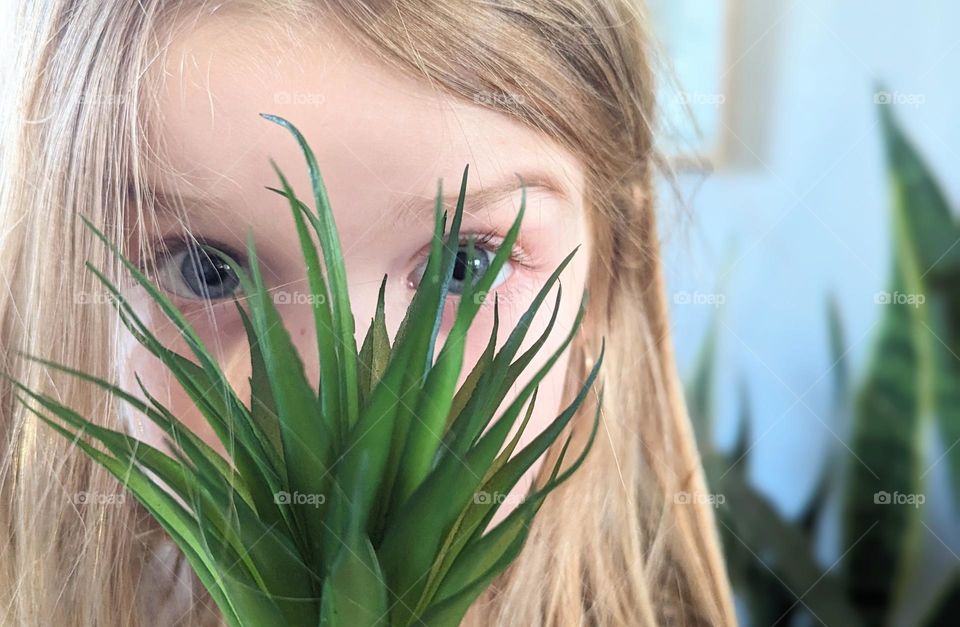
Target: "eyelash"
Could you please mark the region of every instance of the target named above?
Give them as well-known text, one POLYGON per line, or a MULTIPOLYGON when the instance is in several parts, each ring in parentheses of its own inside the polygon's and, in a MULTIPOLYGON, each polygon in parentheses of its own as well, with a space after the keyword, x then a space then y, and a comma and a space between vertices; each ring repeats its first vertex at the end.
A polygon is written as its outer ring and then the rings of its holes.
POLYGON ((186 234, 175 234, 156 239, 150 243, 150 250, 157 252, 138 265, 141 272, 155 274, 161 262, 179 253, 192 246, 207 247, 213 248, 234 260, 242 267, 246 269, 248 265, 248 258, 245 253, 219 241, 201 236, 190 236, 186 234))
MULTIPOLYGON (((485 230, 473 234, 475 247, 480 248, 496 248, 496 246, 489 246, 490 243, 500 239, 501 243, 503 239, 495 230, 485 230)), ((532 267, 532 259, 528 253, 515 242, 514 247, 508 259, 519 266, 526 268, 532 267)), ((465 236, 461 235, 460 245, 464 246, 468 244, 468 239, 471 234, 465 236)))

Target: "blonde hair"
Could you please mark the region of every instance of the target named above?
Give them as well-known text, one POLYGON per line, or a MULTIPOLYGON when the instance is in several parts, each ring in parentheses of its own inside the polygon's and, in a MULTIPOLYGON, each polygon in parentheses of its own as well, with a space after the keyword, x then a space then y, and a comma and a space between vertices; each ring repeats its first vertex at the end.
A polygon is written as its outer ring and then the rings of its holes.
MULTIPOLYGON (((82 213, 116 239, 151 219, 142 192, 151 88, 142 77, 174 27, 233 8, 279 20, 292 15, 302 24, 323 14, 338 19, 346 32, 387 62, 448 92, 502 112, 552 137, 585 163, 591 248, 589 313, 571 355, 567 391, 582 381, 605 336, 603 429, 583 469, 548 500, 519 559, 470 610, 465 625, 732 625, 735 621, 711 512, 703 499, 680 504, 674 495, 706 491, 673 363, 654 222, 655 129, 652 58, 646 16, 633 0, 508 0, 493 2, 394 0, 299 0, 208 3, 176 1, 30 0, 7 8, 18 45, 4 56, 0 110, 0 366, 18 380, 58 397, 85 415, 109 416, 118 426, 114 401, 17 355, 21 350, 111 378, 114 366, 110 349, 120 329, 108 306, 88 307, 84 296, 97 292, 83 261, 118 272, 77 219, 82 213)), ((153 585, 145 575, 163 536, 131 498, 121 507, 91 501, 82 507, 71 506, 66 494, 122 492, 122 487, 18 406, 6 381, 0 382, 0 523, 6 531, 0 561, 0 621, 5 625, 157 625, 143 588, 153 585)), ((179 624, 216 624, 216 615, 199 585, 189 577, 174 584, 190 589, 193 601, 179 624)))

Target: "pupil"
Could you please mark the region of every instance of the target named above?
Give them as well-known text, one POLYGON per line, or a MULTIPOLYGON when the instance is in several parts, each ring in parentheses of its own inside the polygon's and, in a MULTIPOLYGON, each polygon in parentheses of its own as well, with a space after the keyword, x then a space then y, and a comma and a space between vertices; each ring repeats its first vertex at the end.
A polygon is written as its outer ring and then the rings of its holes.
POLYGON ((224 259, 209 254, 202 250, 194 248, 184 260, 181 270, 183 276, 189 287, 195 294, 208 298, 219 298, 229 294, 239 285, 239 279, 224 259))
POLYGON ((485 267, 487 260, 481 250, 475 249, 472 261, 468 258, 468 251, 464 250, 457 253, 453 270, 453 280, 461 282, 465 281, 467 277, 468 266, 472 263, 473 271, 473 280, 477 282, 480 278, 485 267))

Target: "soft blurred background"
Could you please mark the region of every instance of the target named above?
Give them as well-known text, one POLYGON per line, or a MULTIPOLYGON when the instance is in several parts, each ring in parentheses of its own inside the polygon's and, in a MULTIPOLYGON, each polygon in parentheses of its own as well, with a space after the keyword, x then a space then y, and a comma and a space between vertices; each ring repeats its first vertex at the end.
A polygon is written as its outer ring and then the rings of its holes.
POLYGON ((663 145, 677 176, 661 185, 662 222, 675 345, 704 449, 742 619, 745 625, 960 625, 960 519, 957 433, 960 387, 960 377, 945 376, 959 360, 955 334, 960 332, 950 264, 960 250, 960 232, 944 209, 960 205, 960 122, 960 31, 960 2, 941 0, 647 0, 656 33, 670 63, 660 99, 670 128, 663 145), (893 138, 888 156, 883 137, 893 138))

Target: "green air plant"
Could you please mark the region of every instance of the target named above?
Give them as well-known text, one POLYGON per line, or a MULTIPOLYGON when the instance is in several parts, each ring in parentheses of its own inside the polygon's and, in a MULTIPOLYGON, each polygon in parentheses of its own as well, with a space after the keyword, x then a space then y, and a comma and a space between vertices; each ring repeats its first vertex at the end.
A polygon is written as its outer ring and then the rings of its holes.
MULTIPOLYGON (((458 254, 467 176, 465 169, 457 205, 445 240, 447 218, 438 192, 433 241, 423 278, 392 344, 384 323, 384 276, 374 317, 358 351, 338 234, 313 152, 300 132, 282 117, 263 116, 291 132, 307 160, 316 210, 299 201, 277 165, 280 195, 288 199, 302 247, 312 299, 320 370, 319 388, 312 386, 264 282, 252 237, 248 236, 249 274, 234 262, 248 310, 236 303, 249 339, 252 371, 249 404, 237 397, 217 363, 180 311, 99 230, 87 222, 181 332, 193 355, 188 359, 161 344, 103 272, 87 264, 107 289, 122 321, 137 340, 164 363, 210 424, 228 454, 226 459, 192 433, 140 383, 142 397, 65 365, 39 361, 99 387, 132 406, 164 430, 171 454, 95 423, 54 399, 15 383, 20 401, 124 484, 175 541, 231 626, 452 626, 458 624, 472 602, 520 553, 532 521, 548 495, 576 471, 589 451, 597 431, 602 392, 583 452, 563 465, 573 434, 566 429, 597 378, 604 348, 574 400, 531 442, 518 450, 519 437, 531 416, 539 384, 573 339, 586 310, 585 292, 575 322, 559 347, 529 379, 512 402, 494 419, 507 393, 543 345, 555 323, 561 294, 558 278, 576 251, 571 252, 549 277, 501 348, 497 351, 498 304, 494 297, 494 324, 486 349, 458 389, 467 330, 517 238, 525 203, 487 271, 475 278, 471 262, 452 329, 435 358, 434 352, 444 305, 458 254), (486 495, 506 494, 562 434, 567 433, 549 477, 494 527, 490 523, 504 500, 486 495), (531 320, 556 283, 556 303, 547 328, 523 353, 519 352, 531 320)), ((473 239, 468 240, 468 261, 474 256, 473 239)))

